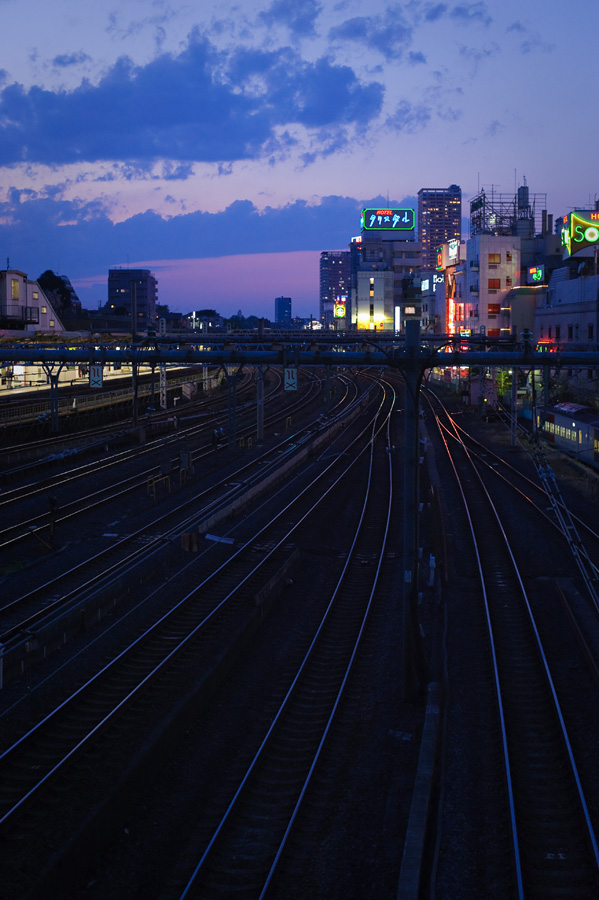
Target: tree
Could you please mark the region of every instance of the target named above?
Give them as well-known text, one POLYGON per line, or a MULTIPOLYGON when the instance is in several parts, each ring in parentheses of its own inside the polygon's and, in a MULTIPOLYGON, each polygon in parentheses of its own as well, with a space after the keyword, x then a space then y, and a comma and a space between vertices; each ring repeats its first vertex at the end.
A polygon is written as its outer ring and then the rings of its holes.
POLYGON ((38 277, 37 281, 46 296, 57 313, 75 314, 81 312, 81 304, 76 295, 69 280, 57 275, 51 270, 47 270, 38 277))

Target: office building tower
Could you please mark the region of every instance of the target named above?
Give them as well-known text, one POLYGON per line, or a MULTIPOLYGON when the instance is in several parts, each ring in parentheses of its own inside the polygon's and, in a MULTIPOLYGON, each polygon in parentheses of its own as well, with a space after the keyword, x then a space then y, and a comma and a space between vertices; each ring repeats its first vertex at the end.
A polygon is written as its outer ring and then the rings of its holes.
POLYGON ((348 297, 350 292, 351 256, 350 251, 322 251, 320 257, 320 319, 324 328, 331 327, 334 320, 334 314, 335 302, 338 297, 348 297))
POLYGON ((422 266, 423 270, 431 270, 436 268, 436 252, 438 247, 447 242, 454 239, 461 240, 461 188, 455 183, 446 188, 421 188, 418 193, 418 225, 419 239, 421 244, 422 266))
POLYGON ((156 324, 157 280, 148 269, 140 269, 115 268, 109 270, 108 285, 108 301, 107 308, 113 313, 119 315, 127 315, 131 317, 132 331, 154 328, 156 324))
POLYGON ((280 325, 287 326, 291 323, 291 298, 287 297, 277 297, 275 300, 275 323, 280 325))

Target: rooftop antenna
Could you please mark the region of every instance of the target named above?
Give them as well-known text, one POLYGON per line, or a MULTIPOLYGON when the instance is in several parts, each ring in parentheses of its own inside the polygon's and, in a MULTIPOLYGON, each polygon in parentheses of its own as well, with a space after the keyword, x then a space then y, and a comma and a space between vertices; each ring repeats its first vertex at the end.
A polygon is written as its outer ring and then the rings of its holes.
POLYGON ((7 270, 11 269, 10 268, 10 261, 8 256, 7 258, 7 270))

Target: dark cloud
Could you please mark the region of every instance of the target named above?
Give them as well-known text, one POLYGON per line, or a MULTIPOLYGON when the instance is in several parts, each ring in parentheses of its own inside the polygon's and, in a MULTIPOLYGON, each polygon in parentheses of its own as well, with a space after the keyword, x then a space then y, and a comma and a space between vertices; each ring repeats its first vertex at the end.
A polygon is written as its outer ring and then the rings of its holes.
MULTIPOLYGON (((535 32, 529 38, 520 40, 519 49, 523 55, 538 51, 546 53, 553 52, 556 48, 556 44, 548 44, 540 40, 535 32)), ((518 19, 506 28, 506 33, 515 33, 522 36, 531 34, 530 29, 524 26, 518 19)))
POLYGON ((258 88, 266 103, 274 110, 285 111, 285 120, 290 123, 297 123, 309 128, 320 128, 337 124, 364 124, 380 112, 384 90, 380 82, 362 86, 352 69, 347 66, 332 65, 329 60, 322 58, 313 63, 306 63, 290 49, 279 51, 239 50, 232 59, 229 72, 234 82, 239 84, 249 82, 258 88))
POLYGON ((186 180, 194 174, 194 169, 192 165, 188 163, 182 163, 177 165, 170 162, 165 162, 162 167, 161 176, 163 180, 186 180))
POLYGON ((470 4, 462 4, 454 7, 450 13, 451 18, 455 19, 463 24, 480 23, 487 26, 493 21, 488 12, 486 4, 483 1, 470 4))
POLYGON ((501 132, 505 130, 505 126, 497 120, 493 120, 485 129, 485 134, 490 137, 495 137, 500 136, 501 132))
POLYGON ((317 18, 322 10, 322 5, 315 0, 303 0, 299 3, 295 0, 274 0, 268 10, 259 13, 259 17, 267 26, 280 25, 286 26, 295 37, 315 37, 315 23, 317 18))
POLYGON ((430 120, 432 113, 431 108, 422 104, 412 104, 406 100, 399 103, 393 115, 388 118, 387 125, 394 130, 401 132, 413 133, 420 130, 426 126, 430 120))
MULTIPOLYGON (((384 16, 360 16, 349 19, 329 30, 329 38, 335 42, 354 42, 365 46, 374 54, 381 53, 387 61, 398 61, 402 59, 413 38, 416 26, 438 21, 445 17, 450 18, 461 25, 480 24, 489 25, 492 21, 484 1, 450 7, 445 3, 430 3, 423 5, 389 5, 384 16)), ((422 53, 414 53, 408 55, 408 61, 413 64, 426 61, 422 53)))
POLYGON ((34 276, 47 268, 60 269, 71 277, 82 277, 100 273, 126 258, 148 260, 223 257, 230 255, 322 249, 347 246, 352 235, 358 233, 360 212, 363 207, 387 201, 382 198, 357 199, 349 197, 329 196, 312 205, 301 199, 280 208, 268 207, 261 212, 249 200, 237 200, 220 213, 195 212, 163 217, 151 210, 114 224, 98 202, 83 204, 36 196, 33 192, 12 190, 7 200, 0 204, 0 222, 9 224, 0 224, 0 252, 11 259, 11 264, 34 276))
POLYGON ((424 19, 429 22, 436 21, 444 16, 448 10, 448 5, 441 3, 433 5, 425 6, 424 15, 424 19))
POLYGON ((474 64, 475 70, 481 62, 496 55, 501 52, 499 45, 493 42, 490 46, 483 47, 479 45, 475 47, 460 46, 459 51, 460 56, 474 64))
POLYGON ((84 63, 92 59, 89 55, 82 51, 69 54, 61 54, 54 57, 52 61, 52 65, 58 68, 65 68, 84 63))
POLYGON ((523 41, 520 45, 520 50, 524 55, 538 51, 544 53, 553 53, 556 49, 556 45, 543 42, 535 39, 523 41))
POLYGON ((379 53, 389 60, 398 60, 402 58, 406 48, 410 44, 413 34, 413 27, 406 22, 401 6, 390 7, 386 16, 356 17, 348 20, 330 30, 329 36, 332 41, 352 41, 366 46, 374 54, 379 53))
POLYGON ((217 52, 213 45, 196 31, 179 57, 163 54, 141 68, 124 57, 118 60, 96 86, 85 80, 73 91, 50 91, 36 86, 28 90, 17 84, 7 85, 0 94, 0 166, 30 161, 54 165, 86 161, 131 160, 137 165, 163 159, 185 162, 231 162, 286 151, 285 141, 279 146, 279 131, 297 123, 311 129, 343 124, 347 126, 362 125, 380 113, 384 89, 380 83, 361 84, 351 67, 335 65, 326 58, 307 63, 289 47, 269 52, 247 51, 217 52))

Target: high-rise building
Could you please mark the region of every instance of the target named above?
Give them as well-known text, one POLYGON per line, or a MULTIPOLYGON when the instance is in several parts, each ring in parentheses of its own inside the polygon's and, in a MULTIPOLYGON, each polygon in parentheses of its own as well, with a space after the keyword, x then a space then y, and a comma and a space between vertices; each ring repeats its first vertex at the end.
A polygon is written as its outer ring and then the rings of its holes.
POLYGON ((333 323, 335 302, 337 297, 348 297, 350 292, 350 276, 351 270, 350 251, 322 251, 320 257, 320 319, 323 327, 331 327, 333 323))
POLYGON ((156 325, 157 280, 148 269, 115 268, 109 270, 108 283, 108 310, 116 314, 127 315, 131 316, 132 330, 139 328, 143 330, 156 325))
POLYGON ((275 298, 275 320, 276 324, 284 325, 285 326, 290 324, 291 320, 291 298, 282 296, 275 298))
POLYGON ((436 250, 441 245, 455 239, 461 241, 461 188, 455 183, 446 188, 421 188, 418 193, 418 229, 422 258, 422 269, 427 270, 434 269, 436 265, 436 250))

